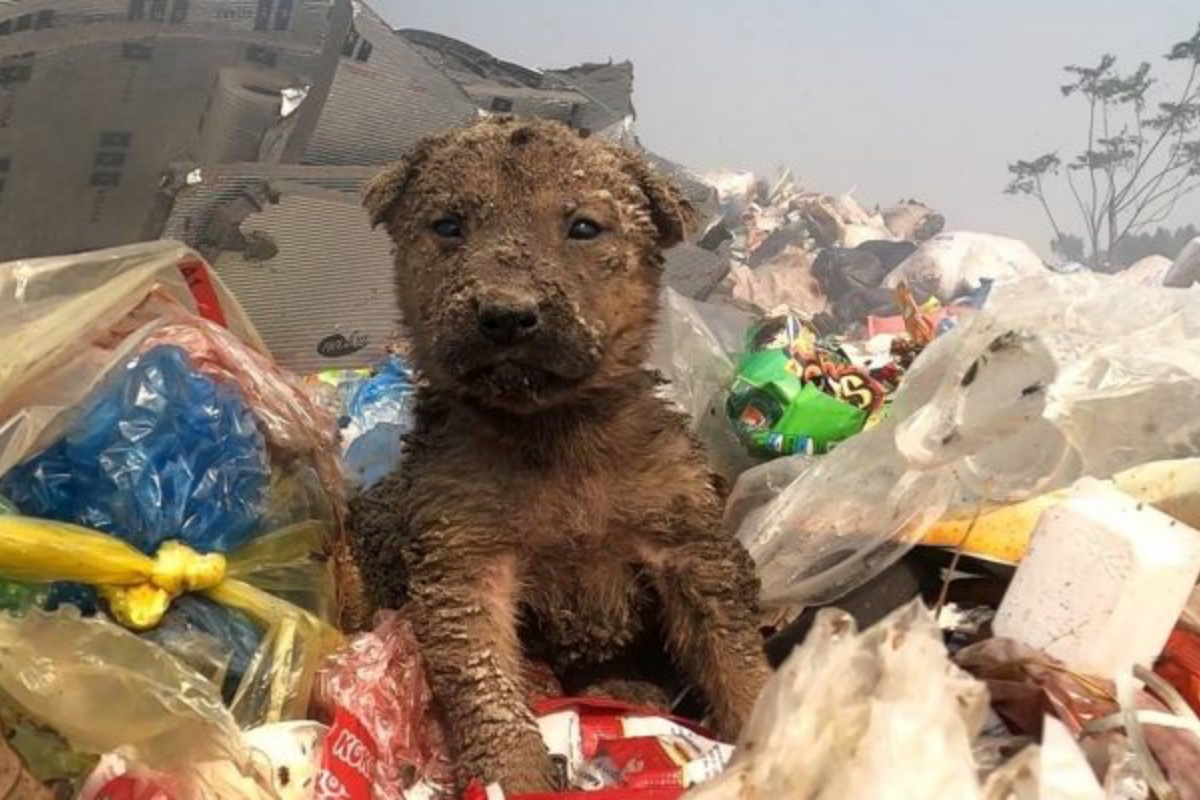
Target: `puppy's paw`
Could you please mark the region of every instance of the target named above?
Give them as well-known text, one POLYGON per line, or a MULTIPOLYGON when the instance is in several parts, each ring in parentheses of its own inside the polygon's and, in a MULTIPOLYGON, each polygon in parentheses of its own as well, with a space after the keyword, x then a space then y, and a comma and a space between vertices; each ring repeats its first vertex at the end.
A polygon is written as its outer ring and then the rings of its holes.
POLYGON ((580 692, 580 696, 609 699, 669 714, 670 699, 662 688, 648 681, 629 679, 606 679, 590 684, 580 692))
POLYGON ((770 676, 770 670, 765 658, 746 663, 737 671, 726 675, 722 685, 721 694, 723 701, 718 703, 715 718, 716 729, 723 741, 737 742, 744 726, 748 723, 756 702, 770 676))
POLYGON ((523 727, 509 731, 498 731, 485 755, 475 759, 463 758, 459 771, 465 782, 478 778, 484 784, 497 783, 508 794, 551 792, 559 789, 555 767, 536 727, 531 730, 523 727))

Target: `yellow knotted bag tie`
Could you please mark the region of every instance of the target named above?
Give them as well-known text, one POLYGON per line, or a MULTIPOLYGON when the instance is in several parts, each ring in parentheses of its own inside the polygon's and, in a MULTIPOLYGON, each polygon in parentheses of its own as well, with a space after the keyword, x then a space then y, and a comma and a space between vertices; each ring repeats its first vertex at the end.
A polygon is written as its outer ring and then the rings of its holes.
POLYGON ((119 623, 134 630, 147 630, 159 624, 173 600, 182 594, 213 589, 225 579, 226 561, 222 554, 200 554, 181 542, 167 540, 154 555, 152 573, 146 582, 130 586, 99 586, 98 591, 108 604, 110 613, 119 623))
POLYGON ((309 612, 228 575, 230 564, 222 554, 200 554, 178 540, 164 543, 152 558, 116 537, 71 524, 35 518, 0 514, 0 579, 40 583, 63 581, 92 585, 108 603, 111 614, 120 624, 139 631, 157 626, 175 598, 187 592, 201 592, 212 599, 242 611, 266 627, 292 617, 326 647, 337 644, 340 638, 336 631, 309 612))

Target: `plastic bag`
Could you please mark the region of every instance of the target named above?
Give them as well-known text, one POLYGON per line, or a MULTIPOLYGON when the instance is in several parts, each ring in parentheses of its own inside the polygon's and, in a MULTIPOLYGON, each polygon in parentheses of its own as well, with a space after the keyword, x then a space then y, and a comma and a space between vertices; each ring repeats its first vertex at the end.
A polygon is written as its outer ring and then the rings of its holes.
POLYGON ((347 471, 361 490, 368 489, 393 471, 399 463, 403 454, 402 437, 412 429, 416 382, 414 377, 399 355, 392 355, 374 370, 332 371, 319 374, 318 380, 335 391, 339 407, 341 434, 347 471))
POLYGON ((248 665, 233 703, 240 722, 261 724, 305 715, 313 680, 320 660, 341 643, 340 634, 325 621, 331 614, 332 579, 327 562, 313 549, 324 532, 320 524, 299 525, 258 539, 245 550, 231 554, 228 560, 217 554, 201 556, 176 543, 166 543, 153 559, 114 537, 62 523, 6 515, 0 518, 0 578, 34 582, 69 581, 96 585, 114 616, 134 628, 147 629, 159 624, 172 602, 183 592, 200 591, 216 602, 246 614, 265 633, 248 665), (248 583, 253 581, 311 607, 309 611, 248 583))
POLYGON ((261 634, 244 614, 224 608, 198 595, 184 595, 174 600, 171 608, 158 626, 141 635, 162 647, 216 685, 222 687, 222 694, 227 703, 232 701, 261 641, 261 634))
MULTIPOLYGON (((11 293, 12 314, 0 321, 0 336, 14 342, 49 337, 62 342, 42 351, 47 360, 0 360, 0 477, 20 462, 32 463, 25 475, 8 475, 6 485, 25 478, 26 504, 45 514, 102 525, 161 555, 160 541, 183 536, 203 547, 230 548, 270 530, 300 531, 293 543, 250 548, 226 566, 231 576, 248 565, 256 582, 285 600, 241 584, 211 589, 253 610, 256 639, 295 609, 286 599, 328 621, 357 607, 354 577, 340 533, 345 491, 337 457, 335 420, 295 379, 272 363, 244 314, 195 253, 170 241, 73 256, 0 265, 0 286, 11 293), (78 459, 59 465, 72 472, 37 469, 76 446, 78 459), (109 402, 113 388, 125 390, 126 403, 109 402), (101 457, 84 457, 106 441, 101 457), (133 487, 135 492, 108 492, 112 486, 133 487), (336 589, 331 566, 340 573, 336 589)), ((223 639, 233 681, 252 646, 245 627, 227 607, 188 601, 167 612, 167 633, 180 633, 171 647, 178 653, 192 647, 186 636, 203 629, 223 639), (205 614, 184 614, 187 608, 205 608, 205 614)), ((53 584, 45 606, 68 602, 95 609, 95 591, 69 584, 53 584)), ((162 588, 142 585, 117 592, 157 607, 147 623, 156 622, 167 605, 162 588)), ((207 672, 220 669, 220 658, 199 648, 194 654, 207 672)), ((301 629, 323 631, 329 626, 311 625, 301 617, 301 629)), ((282 686, 289 669, 269 685, 282 686)))
POLYGON ((334 447, 336 434, 333 418, 312 399, 299 381, 277 368, 241 308, 196 253, 174 242, 158 242, 72 256, 0 264, 0 301, 10 312, 0 322, 0 474, 56 441, 103 380, 135 355, 157 345, 173 345, 185 351, 194 369, 221 385, 237 389, 245 403, 250 406, 276 456, 305 455, 315 463, 328 493, 338 499, 343 490, 334 447))
POLYGON ((958 519, 990 504, 1012 502, 1067 486, 1084 475, 1102 478, 1146 462, 1197 455, 1200 450, 1200 418, 1192 412, 1200 398, 1200 306, 1189 291, 1121 286, 1098 275, 1046 275, 994 286, 986 308, 962 317, 960 326, 931 342, 906 375, 894 399, 889 420, 847 441, 802 475, 738 535, 757 563, 767 603, 821 604, 829 602, 886 568, 918 541, 948 507, 958 519))
POLYGON ((268 357, 254 349, 221 326, 193 318, 180 323, 162 324, 146 337, 143 349, 164 345, 177 347, 185 351, 192 369, 221 385, 236 387, 243 401, 251 409, 276 457, 303 455, 313 463, 327 494, 340 500, 344 491, 342 473, 336 457, 336 421, 296 377, 283 371, 268 357))
POLYGON ((744 800, 784 798, 953 798, 967 800, 980 795, 970 742, 986 720, 987 693, 983 685, 950 663, 931 614, 916 600, 860 635, 846 613, 831 609, 820 612, 811 634, 774 675, 758 700, 729 768, 721 775, 686 794, 689 800, 744 800))
POLYGON ((328 732, 327 725, 307 720, 268 725, 247 731, 243 736, 245 743, 266 757, 271 764, 272 787, 279 800, 317 800, 318 796, 315 791, 320 767, 322 745, 328 732))
POLYGON ((0 482, 0 489, 28 515, 74 523, 119 536, 145 552, 155 552, 168 537, 180 539, 197 550, 226 552, 238 547, 255 531, 267 504, 270 473, 267 446, 250 409, 236 391, 195 372, 183 350, 173 346, 157 346, 140 355, 113 374, 82 411, 61 441, 10 471, 0 482))
POLYGON ((331 657, 321 670, 315 699, 334 720, 328 737, 320 785, 345 787, 348 797, 365 797, 360 788, 374 789, 373 797, 385 800, 403 800, 405 792, 420 782, 436 789, 453 785, 454 780, 443 727, 433 708, 432 696, 411 624, 397 611, 380 612, 374 630, 354 637, 344 649, 331 657), (373 756, 369 760, 346 758, 346 741, 351 741, 373 756))
POLYGON ((44 722, 82 751, 99 754, 121 749, 149 767, 188 777, 189 798, 268 798, 266 791, 247 792, 248 788, 269 786, 269 775, 250 780, 256 774, 249 751, 242 746, 236 724, 221 702, 217 688, 158 647, 102 619, 83 619, 71 610, 52 614, 35 611, 21 618, 0 616, 0 690, 28 715, 44 722))
POLYGON ((706 446, 713 465, 725 477, 731 479, 755 463, 738 441, 724 418, 723 410, 728 390, 735 372, 733 355, 741 349, 743 336, 752 321, 750 316, 730 307, 692 301, 667 288, 662 295, 659 331, 654 343, 651 364, 667 381, 663 394, 667 399, 689 415, 692 429, 706 446))
POLYGON ((920 468, 951 467, 964 487, 973 495, 999 500, 1022 499, 1035 493, 1064 487, 1083 477, 1105 478, 1143 463, 1191 456, 1200 451, 1200 418, 1186 410, 1200 398, 1200 305, 1190 293, 1158 288, 1126 288, 1099 276, 1045 276, 995 288, 988 306, 951 334, 924 367, 927 376, 936 368, 942 373, 935 391, 905 422, 896 444, 920 468))
POLYGON ((120 363, 152 328, 166 320, 201 317, 227 329, 251 348, 263 353, 267 350, 238 304, 195 252, 175 242, 155 242, 77 255, 0 263, 0 306, 6 310, 0 321, 0 475, 54 438, 63 414, 78 406, 115 363, 120 363))
POLYGON ((759 513, 794 481, 797 477, 816 463, 817 459, 810 456, 792 456, 771 460, 752 468, 739 476, 726 502, 724 517, 724 523, 729 530, 735 531, 750 523, 748 519, 759 513))
POLYGON ((769 605, 821 605, 829 603, 878 574, 904 555, 944 511, 956 484, 947 470, 915 471, 894 447, 895 423, 886 419, 880 425, 855 436, 815 462, 769 504, 745 520, 737 535, 755 561, 762 586, 762 601, 769 605))
POLYGON ((932 294, 945 303, 979 288, 981 279, 1008 280, 1036 277, 1046 272, 1043 262, 1032 249, 1022 241, 988 234, 964 232, 952 232, 937 235, 920 246, 916 252, 897 267, 884 281, 886 288, 894 288, 901 283, 906 283, 916 291, 932 294))

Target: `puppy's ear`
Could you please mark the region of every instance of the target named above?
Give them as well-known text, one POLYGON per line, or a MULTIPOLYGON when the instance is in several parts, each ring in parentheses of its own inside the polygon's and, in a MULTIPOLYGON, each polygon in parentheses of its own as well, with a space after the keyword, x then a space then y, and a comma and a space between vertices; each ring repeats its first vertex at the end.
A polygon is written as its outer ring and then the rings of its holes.
POLYGON ((429 147, 422 145, 376 175, 363 189, 361 195, 362 203, 368 212, 372 227, 378 227, 388 222, 426 160, 429 147))
POLYGON ((648 200, 650 216, 656 230, 656 245, 662 249, 667 249, 683 241, 698 223, 696 211, 675 182, 652 166, 640 154, 628 153, 627 168, 648 200))

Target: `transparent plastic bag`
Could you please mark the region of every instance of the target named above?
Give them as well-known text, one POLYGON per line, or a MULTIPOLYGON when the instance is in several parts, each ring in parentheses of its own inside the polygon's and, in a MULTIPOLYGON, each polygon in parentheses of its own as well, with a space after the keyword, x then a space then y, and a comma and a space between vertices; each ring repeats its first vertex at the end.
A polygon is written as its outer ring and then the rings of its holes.
POLYGON ((246 668, 234 701, 240 722, 261 724, 305 716, 314 676, 321 660, 341 644, 341 636, 328 622, 334 612, 331 566, 315 548, 324 529, 316 522, 268 534, 226 559, 219 555, 202 556, 168 542, 153 559, 114 537, 62 523, 7 515, 0 518, 0 579, 37 582, 68 581, 96 586, 114 617, 139 630, 158 626, 174 600, 185 591, 201 591, 211 600, 247 615, 264 634, 246 668), (250 582, 257 581, 281 596, 271 594, 250 582), (283 596, 292 598, 312 610, 288 602, 283 596))
POLYGON ((953 665, 948 658, 939 631, 929 611, 916 600, 863 633, 857 634, 853 620, 843 612, 831 609, 821 611, 808 638, 778 670, 760 696, 729 766, 723 774, 687 793, 688 800, 764 800, 787 797, 838 800, 842 798, 954 798, 964 800, 981 797, 970 743, 985 721, 988 699, 983 685, 953 665))
POLYGON ((670 289, 665 289, 662 296, 662 314, 651 363, 670 383, 667 396, 688 413, 695 423, 699 423, 715 397, 725 390, 732 380, 736 365, 731 355, 741 350, 744 335, 753 318, 733 308, 691 300, 670 289))
POLYGON ((0 615, 0 690, 23 712, 55 730, 81 751, 99 754, 121 749, 159 770, 184 769, 194 762, 228 759, 242 763, 246 756, 239 744, 239 731, 214 685, 180 663, 166 651, 101 618, 85 619, 71 609, 53 613, 34 611, 20 618, 0 615))
POLYGON ((0 475, 56 436, 55 427, 63 424, 59 417, 80 405, 96 384, 144 338, 148 330, 168 320, 202 317, 223 326, 253 349, 265 354, 266 348, 239 305, 195 252, 175 242, 156 242, 60 257, 0 263, 0 306, 6 310, 0 318, 0 475))
POLYGON ((1064 487, 1083 476, 1102 478, 1146 462, 1200 454, 1200 418, 1193 411, 1200 398, 1200 305, 1191 291, 1121 286, 1099 275, 1046 275, 994 286, 986 309, 963 316, 957 328, 934 340, 916 361, 895 396, 890 419, 841 445, 798 479, 738 534, 758 564, 767 603, 818 604, 832 601, 887 567, 913 546, 948 507, 958 518, 985 505, 1010 502, 1064 487))
POLYGON ((176 600, 160 625, 142 634, 143 638, 160 646, 215 685, 221 688, 225 701, 231 700, 257 646, 260 637, 251 625, 247 631, 239 624, 245 617, 230 620, 230 612, 202 598, 188 595, 176 600), (213 611, 225 611, 219 617, 213 611))
POLYGON ((15 467, 0 482, 0 490, 26 514, 70 522, 117 535, 145 552, 154 552, 168 538, 178 539, 199 550, 224 552, 236 548, 254 533, 267 504, 270 475, 268 448, 251 410, 237 391, 196 372, 183 350, 170 344, 150 348, 115 371, 79 412, 65 436, 49 448, 15 467))
POLYGON ((691 427, 706 447, 710 458, 717 471, 731 481, 739 474, 756 463, 738 441, 724 415, 725 401, 735 373, 735 364, 731 355, 740 351, 744 334, 752 320, 750 316, 730 307, 693 301, 667 288, 662 295, 659 327, 650 363, 668 382, 662 391, 666 399, 688 414, 692 422, 691 427))
POLYGON ((943 377, 928 403, 913 411, 896 440, 900 450, 919 468, 951 467, 966 490, 980 497, 1007 501, 1069 485, 1081 477, 1109 478, 1116 472, 1147 462, 1194 456, 1200 448, 1200 418, 1191 412, 1200 396, 1200 305, 1195 294, 1171 289, 1126 287, 1099 275, 1049 276, 995 287, 988 308, 963 325, 951 348, 939 349, 943 377))
POLYGON ((817 462, 816 456, 795 455, 773 459, 748 470, 739 476, 726 502, 724 521, 727 528, 735 531, 752 524, 751 520, 802 474, 817 462))

